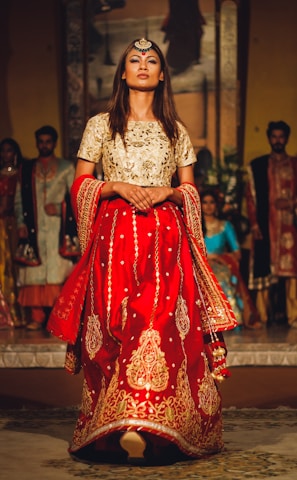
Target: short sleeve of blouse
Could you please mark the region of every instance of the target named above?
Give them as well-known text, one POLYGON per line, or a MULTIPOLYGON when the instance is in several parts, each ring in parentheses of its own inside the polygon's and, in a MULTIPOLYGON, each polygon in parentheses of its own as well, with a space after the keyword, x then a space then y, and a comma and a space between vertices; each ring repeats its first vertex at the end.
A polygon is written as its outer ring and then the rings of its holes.
POLYGON ((178 167, 182 167, 187 166, 193 164, 197 161, 193 146, 191 142, 190 138, 184 126, 179 123, 179 138, 176 144, 175 149, 175 154, 176 164, 178 167))
POLYGON ((101 160, 102 154, 103 141, 106 135, 108 127, 108 123, 107 119, 106 114, 99 114, 95 116, 90 118, 87 123, 85 128, 77 155, 77 157, 94 163, 98 163, 101 160))

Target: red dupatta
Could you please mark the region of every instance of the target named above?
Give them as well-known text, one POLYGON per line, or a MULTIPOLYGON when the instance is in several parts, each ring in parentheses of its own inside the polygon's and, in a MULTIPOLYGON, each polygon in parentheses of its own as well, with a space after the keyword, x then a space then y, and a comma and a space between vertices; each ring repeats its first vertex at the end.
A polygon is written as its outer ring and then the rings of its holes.
MULTIPOLYGON (((90 253, 93 237, 99 226, 100 216, 96 216, 99 207, 104 208, 105 202, 100 203, 100 196, 104 182, 96 180, 93 176, 85 175, 75 180, 71 189, 71 196, 74 213, 76 217, 82 257, 65 283, 52 311, 46 328, 54 335, 72 345, 76 342, 79 332, 90 270, 90 253)), ((178 189, 182 192, 183 202, 183 215, 188 234, 193 257, 195 273, 200 290, 200 296, 199 303, 202 326, 205 334, 228 330, 237 326, 234 314, 228 301, 213 273, 207 261, 204 241, 200 222, 201 210, 199 196, 195 186, 187 183, 181 185, 178 189)))
POLYGON ((208 263, 205 244, 202 230, 201 215, 201 207, 199 195, 195 186, 189 183, 184 183, 177 189, 182 193, 183 201, 183 217, 187 230, 193 257, 195 274, 200 288, 200 315, 204 334, 229 330, 235 328, 238 324, 230 304, 211 268, 208 263))
MULTIPOLYGON (((71 198, 74 214, 76 218, 81 251, 82 256, 72 272, 66 281, 50 315, 47 325, 47 330, 52 334, 72 345, 76 342, 81 322, 81 318, 88 282, 90 270, 90 252, 94 233, 97 229, 96 221, 98 218, 97 214, 101 192, 104 182, 96 180, 93 176, 83 175, 75 180, 71 189, 71 198)), ((104 208, 103 202, 99 208, 104 208)))

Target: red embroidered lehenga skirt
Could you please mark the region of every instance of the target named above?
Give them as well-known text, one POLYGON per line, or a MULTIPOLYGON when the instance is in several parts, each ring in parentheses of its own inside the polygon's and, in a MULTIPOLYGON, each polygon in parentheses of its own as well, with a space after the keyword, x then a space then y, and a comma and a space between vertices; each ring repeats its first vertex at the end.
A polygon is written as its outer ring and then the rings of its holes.
POLYGON ((81 360, 84 372, 83 399, 70 452, 76 454, 89 445, 103 450, 114 432, 137 430, 172 442, 185 454, 195 457, 219 451, 222 447, 221 398, 210 372, 204 349, 203 335, 198 306, 201 298, 198 282, 195 276, 190 248, 180 209, 169 201, 152 209, 147 213, 138 213, 122 199, 118 198, 100 205, 100 226, 93 240, 90 256, 90 274, 81 330, 81 360))

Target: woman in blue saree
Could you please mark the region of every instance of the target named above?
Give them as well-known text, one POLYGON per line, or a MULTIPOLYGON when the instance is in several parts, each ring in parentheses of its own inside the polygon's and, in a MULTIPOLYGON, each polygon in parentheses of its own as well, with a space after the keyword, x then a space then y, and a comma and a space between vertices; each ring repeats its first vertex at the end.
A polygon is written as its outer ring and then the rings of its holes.
POLYGON ((253 303, 247 288, 242 278, 239 267, 241 255, 240 247, 235 230, 231 222, 218 218, 218 200, 215 193, 209 189, 201 193, 201 200, 204 228, 204 236, 208 259, 213 271, 219 282, 231 305, 239 325, 248 328, 260 328, 261 324, 259 320, 259 315, 253 303))

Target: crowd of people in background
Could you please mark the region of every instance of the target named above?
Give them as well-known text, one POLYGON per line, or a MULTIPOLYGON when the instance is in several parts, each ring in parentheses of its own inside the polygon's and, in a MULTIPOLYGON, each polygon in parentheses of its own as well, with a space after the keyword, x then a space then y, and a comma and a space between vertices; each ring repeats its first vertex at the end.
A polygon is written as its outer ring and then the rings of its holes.
POLYGON ((19 145, 14 139, 4 138, 0 144, 0 228, 1 232, 0 251, 0 274, 1 300, 0 325, 2 329, 24 327, 28 330, 40 330, 46 326, 48 316, 65 280, 71 271, 79 253, 75 222, 71 210, 69 199, 69 193, 74 177, 75 168, 72 162, 55 156, 55 151, 58 135, 54 127, 46 125, 35 131, 36 146, 39 156, 29 160, 23 158, 19 145))
MULTIPOLYGON (((202 213, 206 247, 211 266, 231 304, 240 327, 254 329, 277 323, 286 324, 291 327, 297 326, 297 158, 289 155, 286 150, 291 128, 283 121, 268 123, 267 138, 272 151, 251 161, 247 168, 248 176, 244 191, 247 209, 243 217, 240 211, 241 205, 230 205, 219 184, 210 185, 207 180, 207 173, 212 168, 209 161, 204 163, 204 152, 198 153, 195 168, 195 182, 201 197, 202 213), (248 249, 249 255, 248 266, 242 264, 241 246, 247 235, 250 240, 248 249), (238 221, 238 216, 244 223, 244 233, 240 228, 243 224, 238 221)), ((34 133, 38 157, 29 160, 23 157, 19 144, 12 138, 4 138, 0 143, 0 328, 25 328, 29 330, 39 330, 45 328, 48 317, 61 288, 80 255, 76 228, 69 199, 69 193, 74 177, 75 167, 72 163, 55 155, 58 136, 57 131, 51 126, 43 126, 34 133)))
POLYGON ((266 131, 270 152, 251 161, 247 166, 247 178, 243 187, 235 188, 234 176, 228 178, 231 188, 222 189, 222 185, 216 181, 208 182, 207 170, 213 175, 213 168, 209 155, 201 154, 202 166, 197 163, 196 183, 202 197, 202 211, 207 224, 211 226, 206 231, 205 241, 212 259, 214 253, 212 249, 218 246, 219 231, 226 236, 226 228, 229 227, 229 242, 225 244, 223 251, 215 252, 217 261, 212 260, 213 267, 226 290, 226 279, 222 277, 222 259, 228 255, 229 263, 229 293, 233 300, 234 308, 238 310, 242 304, 242 314, 249 316, 242 321, 244 326, 251 328, 250 318, 254 328, 279 324, 297 328, 297 157, 288 155, 286 148, 291 130, 289 125, 283 121, 270 121, 266 131), (239 257, 242 244, 248 251, 248 262, 241 262, 239 257), (215 209, 215 214, 211 212, 212 207, 203 206, 204 195, 215 209), (236 276, 229 257, 239 265, 239 271, 236 276), (239 294, 238 287, 244 277, 244 290, 239 294), (241 207, 243 198, 246 204, 246 211, 242 216, 241 207), (232 282, 236 284, 232 293, 232 282), (238 191, 242 197, 238 199, 238 191), (217 257, 224 252, 224 256, 217 257))

